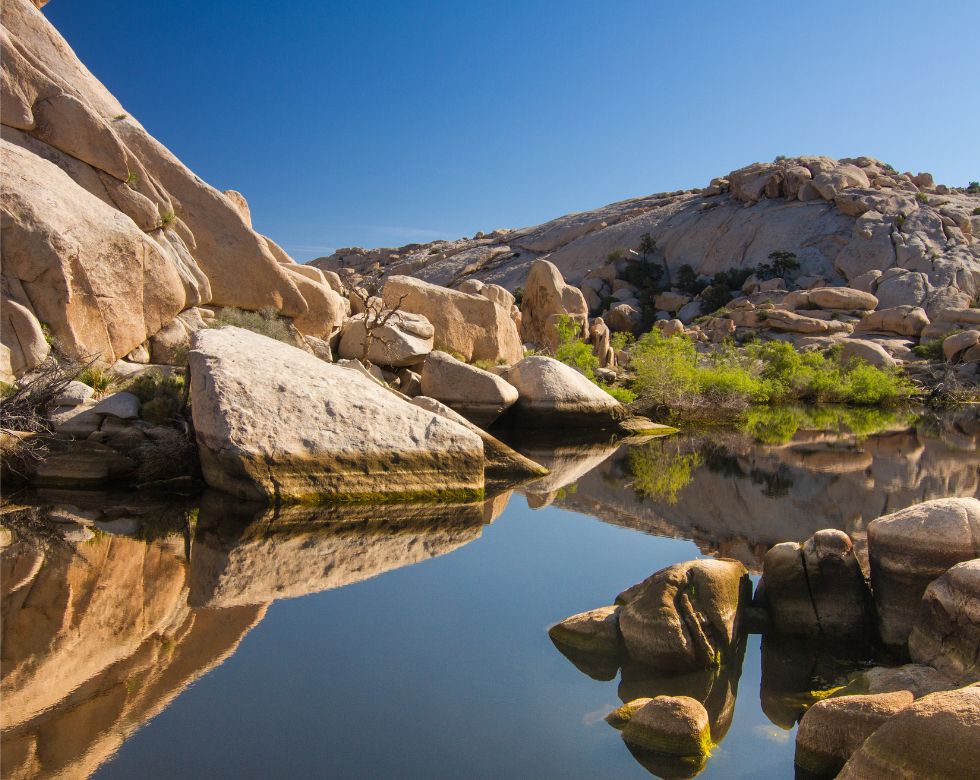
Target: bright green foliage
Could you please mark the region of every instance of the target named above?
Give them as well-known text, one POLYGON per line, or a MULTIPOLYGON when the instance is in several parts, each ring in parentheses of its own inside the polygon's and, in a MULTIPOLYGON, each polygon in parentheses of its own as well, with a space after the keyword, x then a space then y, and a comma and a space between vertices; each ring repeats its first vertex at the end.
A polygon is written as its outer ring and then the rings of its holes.
POLYGON ((260 312, 251 312, 232 307, 223 307, 213 321, 212 327, 234 326, 249 330, 286 343, 292 343, 293 341, 287 321, 279 316, 278 312, 272 307, 263 308, 260 312))
POLYGON ((555 352, 556 359, 576 369, 591 381, 595 382, 595 371, 599 366, 598 358, 593 354, 591 346, 580 338, 581 324, 566 314, 557 318, 556 327, 558 334, 558 345, 555 352))
POLYGON ((632 350, 631 365, 636 373, 635 389, 646 404, 682 414, 697 410, 710 416, 745 408, 749 404, 796 401, 859 404, 884 404, 910 398, 915 388, 894 370, 877 368, 856 359, 842 366, 833 354, 828 356, 818 352, 799 352, 790 344, 777 341, 749 344, 742 350, 723 346, 706 355, 699 355, 686 335, 664 338, 656 328, 641 338, 632 350))
POLYGON ((633 476, 633 487, 641 496, 673 505, 677 503, 679 491, 692 481, 694 470, 703 464, 700 454, 694 453, 681 454, 666 442, 654 441, 638 447, 631 447, 628 454, 628 467, 633 476))
POLYGON ((625 331, 618 331, 611 334, 610 343, 613 349, 617 352, 628 348, 635 342, 635 338, 633 334, 625 331))
POLYGON ((913 417, 907 410, 892 408, 835 405, 831 404, 806 407, 787 405, 776 406, 756 405, 749 407, 739 424, 740 429, 762 443, 769 444, 783 444, 789 441, 798 430, 836 431, 841 434, 851 434, 861 439, 892 427, 911 424, 913 417))
POLYGON ((622 404, 627 405, 633 403, 637 397, 636 393, 629 388, 597 382, 598 386, 622 404))
POLYGON ((116 382, 115 376, 109 372, 99 367, 91 366, 82 371, 78 376, 78 381, 90 386, 98 394, 102 394, 109 390, 116 382))
POLYGON ((175 213, 172 211, 166 211, 161 214, 161 227, 165 228, 168 227, 175 221, 176 217, 175 213))

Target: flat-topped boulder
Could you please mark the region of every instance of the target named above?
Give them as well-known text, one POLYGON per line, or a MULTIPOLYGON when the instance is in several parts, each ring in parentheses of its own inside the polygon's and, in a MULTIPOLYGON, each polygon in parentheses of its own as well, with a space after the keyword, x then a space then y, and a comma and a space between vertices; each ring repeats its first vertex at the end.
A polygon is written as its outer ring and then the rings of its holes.
POLYGON ((304 351, 249 331, 231 327, 198 331, 189 355, 192 413, 204 477, 209 485, 244 498, 280 501, 405 499, 412 500, 479 494, 483 487, 483 444, 477 435, 456 423, 412 405, 362 375, 325 362, 304 351))
POLYGON ((574 422, 600 427, 613 425, 626 417, 626 411, 619 402, 576 370, 553 358, 542 356, 529 356, 504 371, 503 378, 517 389, 519 396, 517 401, 505 417, 508 422, 533 427, 554 427, 574 422))
POLYGON ((517 328, 508 311, 482 295, 466 293, 432 284, 412 277, 396 275, 388 278, 383 291, 383 300, 386 307, 423 315, 434 326, 434 348, 457 353, 467 361, 486 360, 514 363, 524 355, 517 328))
POLYGON ((441 401, 478 426, 487 427, 518 400, 518 390, 496 374, 462 362, 441 351, 433 351, 425 360, 421 375, 421 390, 423 394, 441 401))
POLYGON ((877 609, 881 637, 887 645, 901 645, 907 640, 919 611, 921 599, 928 585, 955 564, 980 557, 980 502, 975 497, 937 499, 921 503, 879 518, 868 526, 868 542, 872 589, 877 609))

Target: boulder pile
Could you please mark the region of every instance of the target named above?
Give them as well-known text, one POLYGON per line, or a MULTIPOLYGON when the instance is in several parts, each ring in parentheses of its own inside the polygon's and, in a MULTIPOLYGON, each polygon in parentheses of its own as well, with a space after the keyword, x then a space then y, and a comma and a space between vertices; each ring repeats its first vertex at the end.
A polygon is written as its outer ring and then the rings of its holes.
POLYGON ((796 769, 801 778, 967 776, 980 758, 980 554, 977 544, 980 500, 964 498, 934 500, 876 519, 867 529, 871 578, 866 579, 847 534, 826 528, 801 544, 784 542, 769 549, 754 597, 749 593, 748 576, 742 564, 729 559, 699 560, 669 566, 620 594, 614 604, 569 617, 548 630, 553 643, 579 668, 597 679, 612 680, 621 669, 620 697, 625 704, 607 717, 643 765, 667 767, 681 755, 689 766, 703 767, 711 745, 720 741, 728 727, 746 632, 762 632, 762 705, 770 720, 787 729, 800 722, 796 738, 796 769), (891 645, 891 659, 906 653, 912 664, 868 668, 867 662, 884 643, 891 645))

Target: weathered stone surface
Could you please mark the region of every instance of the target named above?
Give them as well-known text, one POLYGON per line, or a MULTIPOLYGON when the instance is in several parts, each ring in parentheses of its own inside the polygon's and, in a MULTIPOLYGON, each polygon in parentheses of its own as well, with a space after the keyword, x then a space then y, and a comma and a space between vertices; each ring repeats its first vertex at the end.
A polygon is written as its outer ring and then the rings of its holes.
POLYGON ((92 408, 92 412, 97 415, 110 416, 125 420, 134 420, 139 418, 141 406, 139 398, 132 393, 123 391, 115 393, 105 397, 92 408))
POLYGON ((482 491, 483 452, 481 439, 457 424, 421 410, 366 379, 285 344, 235 327, 198 331, 190 356, 192 412, 204 476, 209 485, 243 497, 289 501, 317 497, 373 495, 435 495, 442 491, 482 491))
POLYGON ((508 415, 509 420, 534 427, 548 427, 576 422, 598 426, 610 425, 625 417, 625 410, 619 402, 574 369, 552 358, 541 356, 530 356, 518 362, 503 373, 503 378, 517 389, 519 396, 508 415))
POLYGON ((619 606, 607 606, 571 616, 550 628, 548 634, 556 644, 563 644, 585 652, 605 654, 614 654, 618 652, 620 644, 618 624, 619 606))
POLYGON ((825 287, 807 290, 809 302, 818 308, 832 310, 861 310, 872 311, 878 306, 878 299, 872 294, 851 288, 843 287, 825 287))
POLYGON ((37 318, 29 308, 14 301, 4 295, 2 299, 2 325, 0 325, 0 340, 7 349, 6 365, 2 367, 5 374, 19 376, 39 366, 49 354, 50 350, 40 323, 37 318))
POLYGON ((838 776, 841 780, 879 780, 884 777, 899 780, 918 780, 925 777, 946 778, 964 778, 974 776, 980 763, 980 687, 971 686, 953 691, 934 693, 919 699, 880 726, 851 757, 838 776))
POLYGON ((487 427, 518 400, 518 390, 498 375, 464 363, 441 351, 434 351, 426 358, 421 375, 421 389, 423 394, 443 402, 480 427, 487 427))
POLYGON ((36 485, 50 487, 98 487, 117 479, 122 479, 131 475, 135 467, 134 462, 110 447, 93 441, 54 442, 44 461, 37 465, 33 479, 36 485))
POLYGON ((893 693, 847 696, 828 699, 818 702, 808 709, 800 723, 796 738, 795 765, 811 777, 835 777, 850 757, 879 726, 912 704, 913 696, 908 690, 893 693))
POLYGON ((928 585, 923 597, 921 607, 909 638, 909 653, 914 662, 930 665, 949 677, 966 681, 980 679, 980 558, 955 565, 928 585))
POLYGON ((637 333, 641 324, 641 314, 637 308, 625 303, 620 303, 613 306, 606 315, 606 319, 611 330, 616 332, 637 333))
POLYGON ((762 583, 773 626, 780 633, 817 637, 822 636, 831 639, 866 637, 872 627, 871 598, 850 539, 843 531, 826 529, 816 533, 802 545, 790 542, 782 543, 771 548, 764 558, 762 583))
POLYGON ((947 362, 954 363, 960 360, 961 356, 970 349, 980 343, 980 330, 968 330, 956 333, 945 338, 942 345, 943 352, 947 362))
POLYGON ((920 664, 906 664, 895 667, 873 667, 862 671, 853 677, 853 681, 857 690, 866 690, 869 694, 888 693, 899 691, 907 691, 917 698, 939 691, 949 690, 958 687, 955 681, 944 675, 931 666, 920 664))
POLYGON ((973 497, 937 499, 921 503, 879 518, 868 525, 868 542, 872 589, 877 610, 881 638, 889 645, 901 645, 907 640, 917 616, 923 594, 930 583, 954 565, 980 556, 980 501, 973 497))
POLYGON ((434 328, 434 344, 437 349, 453 351, 468 361, 482 360, 516 362, 524 355, 516 326, 507 311, 483 296, 463 293, 404 276, 392 276, 387 279, 383 292, 384 304, 392 309, 401 302, 401 310, 420 314, 426 317, 434 328))
POLYGON ((876 342, 866 339, 848 338, 841 342, 842 348, 840 356, 841 362, 845 364, 852 359, 858 359, 876 367, 893 367, 898 363, 886 349, 876 342))
POLYGON ((860 333, 872 331, 881 332, 888 332, 917 338, 925 327, 929 325, 929 319, 925 311, 918 306, 903 305, 874 311, 862 320, 855 328, 855 332, 860 333))
POLYGON ((54 400, 53 405, 58 406, 77 406, 86 402, 92 397, 94 390, 88 385, 76 380, 72 380, 58 396, 54 400))
POLYGON ((622 734, 625 741, 640 748, 674 756, 704 756, 710 751, 711 739, 708 715, 703 705, 695 699, 685 696, 658 696, 636 707, 623 728, 622 734))
MULTIPOLYGON (((399 367, 411 366, 420 363, 433 349, 434 328, 423 315, 400 311, 394 313, 384 325, 372 329, 366 359, 375 364, 399 367)), ((364 348, 367 335, 365 320, 368 315, 363 312, 345 321, 342 327, 338 352, 340 358, 351 359, 365 357, 364 348)))
POLYGON ((549 469, 530 459, 508 446, 449 407, 435 399, 421 395, 412 398, 411 404, 453 421, 476 433, 483 440, 485 459, 485 477, 512 482, 517 477, 523 478, 536 476, 543 477, 549 473, 549 469))
POLYGON ((550 348, 557 344, 558 334, 554 327, 555 317, 567 316, 578 323, 584 336, 587 329, 588 317, 588 307, 580 290, 566 283, 557 267, 546 260, 537 260, 532 265, 525 284, 521 308, 521 336, 523 341, 550 348))
POLYGON ((691 301, 691 296, 678 292, 669 291, 658 294, 654 299, 654 305, 656 309, 665 311, 674 314, 691 301))
POLYGON ((635 660, 665 671, 680 672, 706 668, 723 663, 735 646, 740 612, 748 601, 749 581, 745 567, 737 561, 705 559, 678 564, 665 568, 620 596, 626 603, 620 613, 619 625, 628 654, 635 660))

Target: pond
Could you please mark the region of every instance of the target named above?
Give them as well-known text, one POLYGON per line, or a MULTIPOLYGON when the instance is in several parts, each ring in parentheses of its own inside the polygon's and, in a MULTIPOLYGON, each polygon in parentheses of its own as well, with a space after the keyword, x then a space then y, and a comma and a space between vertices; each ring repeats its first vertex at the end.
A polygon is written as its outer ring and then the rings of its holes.
POLYGON ((824 526, 842 528, 862 544, 868 521, 930 497, 980 495, 980 425, 975 414, 961 412, 944 417, 893 421, 872 434, 797 428, 763 443, 739 431, 687 433, 637 444, 549 445, 529 442, 521 448, 553 469, 549 477, 476 506, 263 510, 211 494, 187 502, 161 496, 61 493, 16 496, 4 506, 5 546, 2 555, 2 777, 624 777, 675 776, 647 756, 634 756, 603 717, 636 696, 685 693, 706 700, 718 742, 699 777, 793 777, 794 725, 810 697, 850 663, 814 647, 786 648, 749 634, 741 663, 714 675, 665 678, 635 667, 599 668, 567 659, 548 638, 548 626, 572 614, 611 603, 617 593, 667 565, 711 554, 738 558, 756 575, 764 553, 775 541, 802 540, 824 526))

